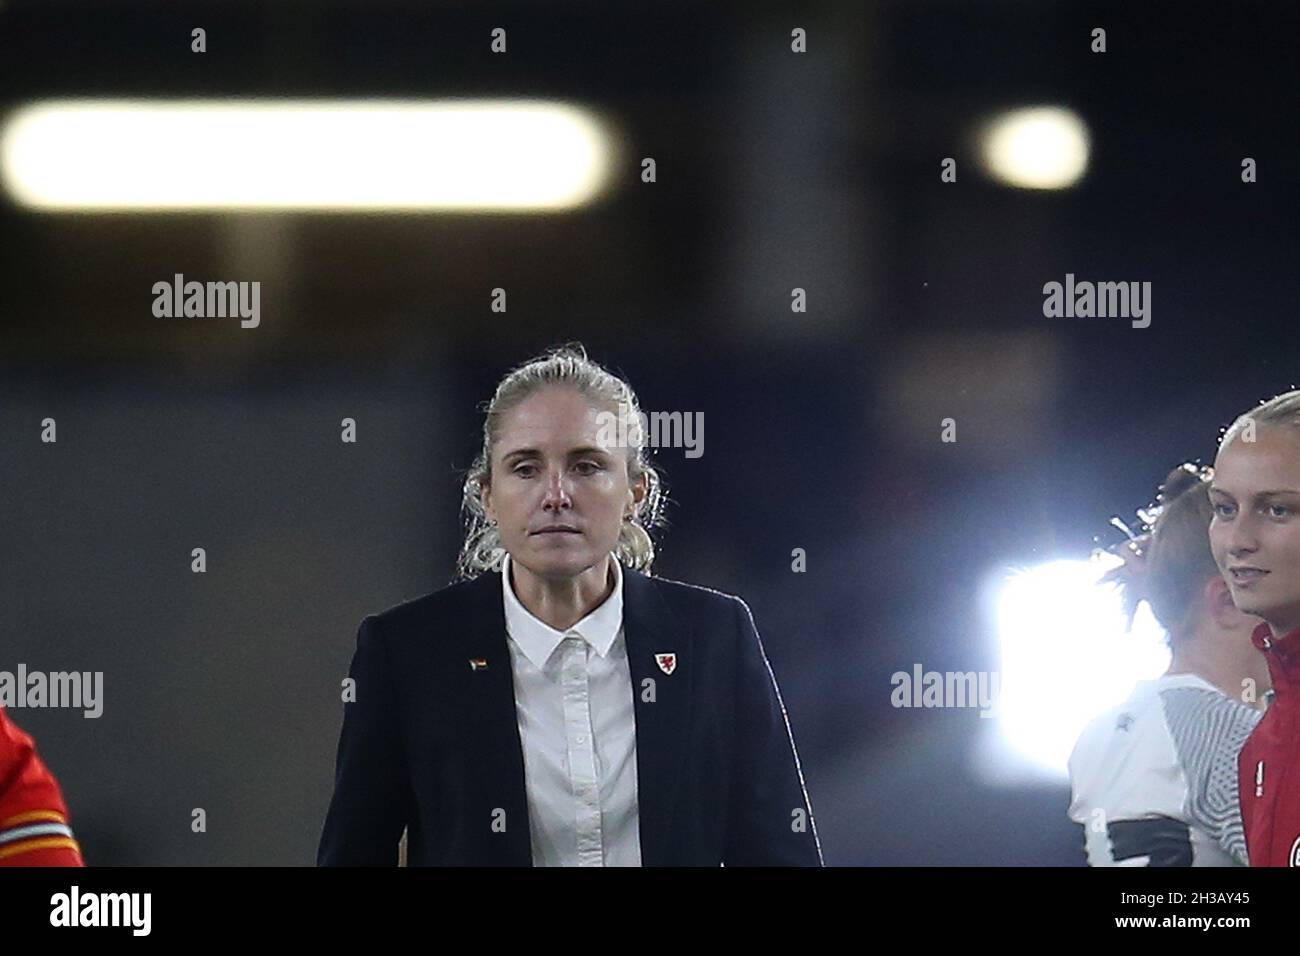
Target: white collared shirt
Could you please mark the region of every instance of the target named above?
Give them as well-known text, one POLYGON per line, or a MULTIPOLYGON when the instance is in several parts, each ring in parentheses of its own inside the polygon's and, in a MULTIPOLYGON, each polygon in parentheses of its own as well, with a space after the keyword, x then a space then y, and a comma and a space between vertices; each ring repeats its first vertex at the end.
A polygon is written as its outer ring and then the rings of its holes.
POLYGON ((519 729, 525 765, 533 866, 640 866, 634 699, 623 627, 623 574, 617 558, 611 556, 615 577, 614 590, 602 604, 566 631, 556 630, 532 615, 517 598, 510 580, 510 559, 507 553, 502 564, 503 595, 519 729))

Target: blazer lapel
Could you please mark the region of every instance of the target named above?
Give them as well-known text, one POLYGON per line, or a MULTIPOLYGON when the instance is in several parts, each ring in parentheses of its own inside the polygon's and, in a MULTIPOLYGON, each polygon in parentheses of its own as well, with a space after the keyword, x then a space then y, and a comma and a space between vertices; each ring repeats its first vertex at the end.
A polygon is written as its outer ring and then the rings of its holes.
POLYGON ((500 571, 481 574, 467 593, 472 605, 465 617, 464 664, 467 710, 462 727, 474 742, 468 751, 474 778, 468 785, 472 804, 481 798, 491 805, 482 811, 476 806, 473 812, 491 814, 498 808, 505 811, 505 832, 495 832, 490 826, 491 818, 485 814, 482 825, 483 841, 472 841, 483 848, 483 859, 501 865, 532 866, 531 842, 522 745, 519 734, 511 661, 508 647, 500 571), (487 667, 474 670, 470 660, 486 661, 487 667))
MULTIPOLYGON (((638 784, 638 814, 643 866, 672 865, 671 832, 682 758, 689 745, 694 654, 690 626, 671 611, 649 576, 624 568, 624 630, 634 702, 638 784), (673 654, 671 673, 666 673, 655 656, 673 654), (653 698, 647 701, 648 687, 653 685, 653 698)), ((507 640, 500 571, 482 574, 467 591, 468 608, 464 634, 466 705, 464 728, 474 741, 469 758, 477 785, 470 783, 472 795, 483 794, 493 806, 506 810, 506 833, 495 833, 484 825, 484 858, 503 865, 531 866, 532 859, 524 760, 519 733, 512 672, 507 640), (486 660, 487 670, 472 671, 469 659, 486 660)))
POLYGON ((680 778, 679 765, 690 741, 691 682, 694 668, 693 637, 688 625, 677 617, 665 603, 652 577, 624 568, 624 630, 635 706, 639 830, 640 828, 642 866, 672 865, 670 838, 674 806, 680 778), (656 659, 661 653, 674 655, 669 674, 656 659), (653 698, 648 701, 649 687, 653 687, 653 698))

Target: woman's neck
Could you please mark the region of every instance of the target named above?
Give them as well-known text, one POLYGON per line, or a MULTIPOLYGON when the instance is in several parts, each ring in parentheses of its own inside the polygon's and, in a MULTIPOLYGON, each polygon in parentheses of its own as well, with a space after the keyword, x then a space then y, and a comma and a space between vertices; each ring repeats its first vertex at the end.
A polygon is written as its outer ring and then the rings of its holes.
MULTIPOLYGON (((1262 706, 1263 694, 1271 685, 1265 658, 1250 644, 1248 636, 1239 636, 1243 647, 1226 654, 1217 647, 1207 650, 1203 641, 1180 642, 1174 649, 1167 675, 1188 674, 1196 675, 1214 686, 1227 696, 1252 706, 1262 706)), ((1218 645, 1227 640, 1237 639, 1238 635, 1218 635, 1218 645)))
POLYGON ((557 630, 566 630, 589 614, 609 597, 614 587, 614 570, 610 565, 610 556, 606 555, 603 560, 573 577, 557 578, 542 578, 513 560, 509 564, 511 579, 510 584, 521 604, 537 618, 557 630))

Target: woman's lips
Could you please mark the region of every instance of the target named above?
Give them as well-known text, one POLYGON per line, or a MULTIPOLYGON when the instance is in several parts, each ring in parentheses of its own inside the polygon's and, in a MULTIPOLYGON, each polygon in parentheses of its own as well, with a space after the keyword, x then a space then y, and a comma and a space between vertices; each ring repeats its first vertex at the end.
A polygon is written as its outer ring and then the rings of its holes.
POLYGON ((1239 587, 1248 588, 1252 586, 1270 572, 1255 568, 1236 568, 1230 570, 1233 584, 1239 587))

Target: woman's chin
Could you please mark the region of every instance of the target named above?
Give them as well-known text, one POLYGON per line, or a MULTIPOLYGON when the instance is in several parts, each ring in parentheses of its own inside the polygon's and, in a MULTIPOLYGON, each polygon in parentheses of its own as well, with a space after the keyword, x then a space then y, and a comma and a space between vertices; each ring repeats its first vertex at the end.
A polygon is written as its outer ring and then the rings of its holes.
POLYGON ((575 577, 594 565, 598 559, 586 548, 560 548, 548 547, 540 553, 534 552, 527 557, 524 563, 528 570, 539 577, 552 579, 559 578, 575 577))

